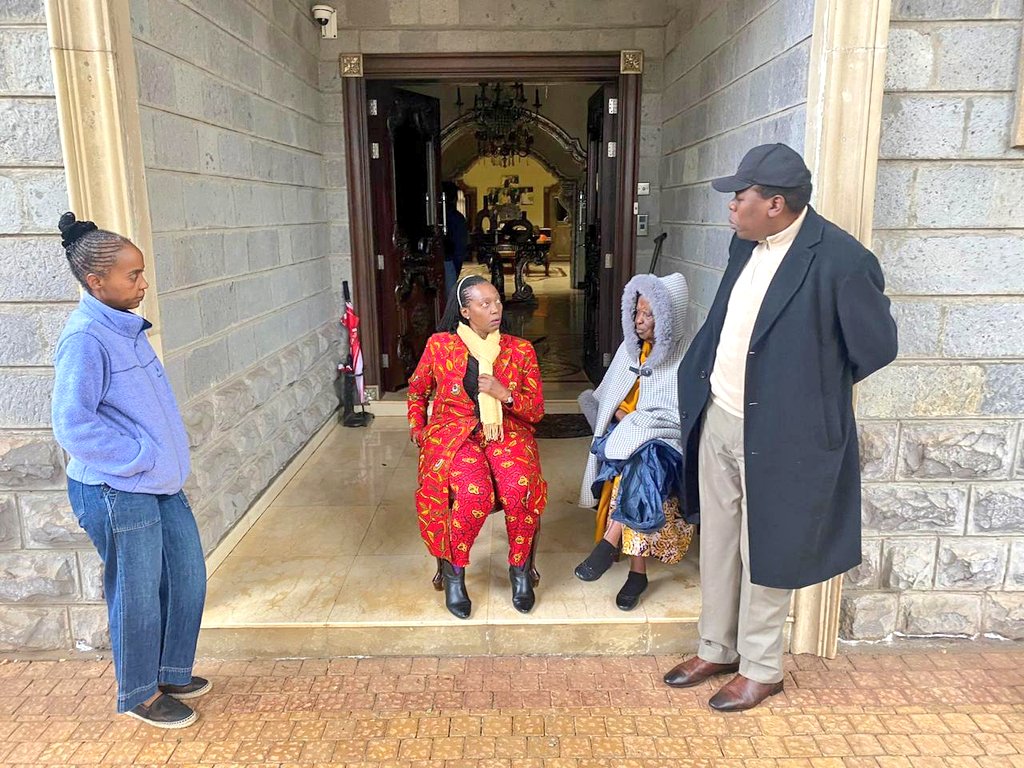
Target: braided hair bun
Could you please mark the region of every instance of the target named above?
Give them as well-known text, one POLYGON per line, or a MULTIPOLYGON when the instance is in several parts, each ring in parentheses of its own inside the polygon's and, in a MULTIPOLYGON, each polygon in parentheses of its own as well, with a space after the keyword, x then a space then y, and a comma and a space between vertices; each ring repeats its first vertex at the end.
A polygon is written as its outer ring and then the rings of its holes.
POLYGON ((88 233, 98 229, 97 225, 91 221, 80 221, 76 220, 75 214, 69 211, 63 214, 59 220, 58 227, 62 235, 62 245, 66 251, 69 249, 81 238, 88 233))

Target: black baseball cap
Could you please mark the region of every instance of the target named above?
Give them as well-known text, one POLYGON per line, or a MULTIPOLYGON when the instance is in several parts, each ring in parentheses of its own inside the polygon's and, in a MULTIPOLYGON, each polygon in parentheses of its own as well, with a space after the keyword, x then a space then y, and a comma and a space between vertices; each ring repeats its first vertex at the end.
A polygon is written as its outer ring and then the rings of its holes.
POLYGON ((758 145, 747 152, 734 175, 713 180, 712 185, 715 190, 726 193, 735 193, 756 185, 783 188, 796 188, 811 182, 811 174, 801 156, 793 149, 782 143, 758 145))

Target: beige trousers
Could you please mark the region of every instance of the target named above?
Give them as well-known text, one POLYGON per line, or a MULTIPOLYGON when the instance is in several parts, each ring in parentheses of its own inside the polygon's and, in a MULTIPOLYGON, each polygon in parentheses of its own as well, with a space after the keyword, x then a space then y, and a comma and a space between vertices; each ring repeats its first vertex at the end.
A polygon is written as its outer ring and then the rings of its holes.
POLYGON ((783 631, 791 602, 792 591, 753 585, 749 577, 749 547, 747 521, 747 493, 744 468, 744 420, 729 413, 712 401, 706 409, 699 446, 698 472, 701 515, 699 564, 702 595, 702 608, 698 626, 700 637, 698 656, 706 661, 716 663, 740 663, 739 674, 760 683, 774 683, 782 680, 783 631))

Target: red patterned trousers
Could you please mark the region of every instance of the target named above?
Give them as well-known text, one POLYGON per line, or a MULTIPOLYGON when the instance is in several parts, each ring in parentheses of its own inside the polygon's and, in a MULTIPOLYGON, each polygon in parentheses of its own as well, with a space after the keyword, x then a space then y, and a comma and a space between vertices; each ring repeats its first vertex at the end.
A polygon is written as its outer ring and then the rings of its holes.
POLYGON ((481 432, 477 431, 470 435, 457 452, 451 466, 450 476, 451 516, 450 528, 451 554, 450 561, 457 566, 468 566, 470 550, 490 512, 495 508, 495 492, 504 512, 509 542, 509 564, 520 566, 527 563, 540 518, 528 510, 522 461, 516 460, 516 443, 485 443, 481 432))

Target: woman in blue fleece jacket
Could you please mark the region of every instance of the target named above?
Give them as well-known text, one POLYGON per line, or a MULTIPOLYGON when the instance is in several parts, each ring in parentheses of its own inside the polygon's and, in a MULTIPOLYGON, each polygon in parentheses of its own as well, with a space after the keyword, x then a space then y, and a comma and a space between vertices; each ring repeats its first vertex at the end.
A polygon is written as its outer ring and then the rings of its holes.
POLYGON ((182 488, 190 471, 187 435, 164 370, 145 334, 152 324, 130 311, 140 306, 147 288, 143 254, 127 239, 66 212, 59 223, 69 267, 85 291, 58 340, 51 414, 55 436, 70 458, 67 468, 69 502, 103 561, 105 593, 118 690, 117 709, 160 728, 183 728, 196 721, 196 713, 180 700, 200 696, 212 687, 208 681, 191 675, 205 595, 205 563, 195 519, 182 488))

